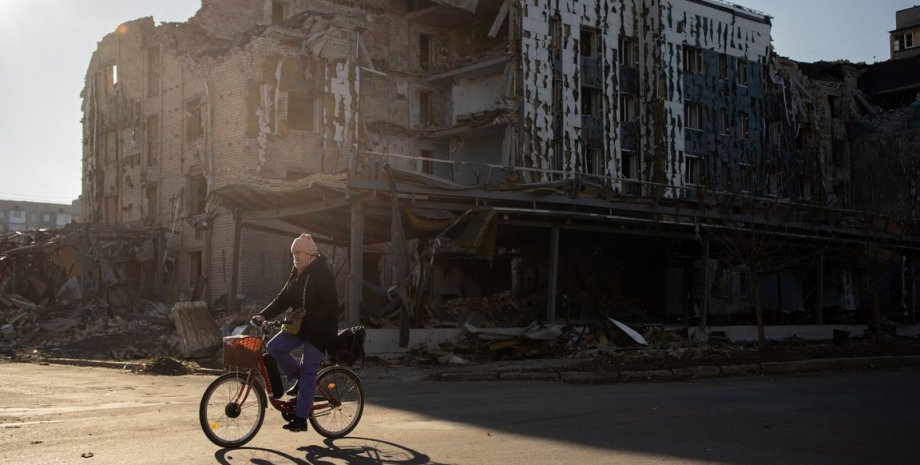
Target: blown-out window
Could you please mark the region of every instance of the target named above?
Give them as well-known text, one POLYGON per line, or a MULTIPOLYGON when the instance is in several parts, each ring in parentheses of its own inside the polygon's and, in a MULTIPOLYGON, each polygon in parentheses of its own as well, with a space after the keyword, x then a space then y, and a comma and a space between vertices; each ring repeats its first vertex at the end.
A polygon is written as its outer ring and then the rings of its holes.
POLYGON ((683 71, 694 74, 701 74, 703 70, 702 57, 702 52, 699 48, 685 45, 683 48, 683 71))
POLYGON ((203 135, 202 103, 200 98, 196 97, 187 101, 185 106, 186 128, 186 141, 192 141, 198 139, 203 135))
POLYGON ((316 131, 317 110, 316 99, 310 97, 291 94, 288 98, 288 124, 289 128, 295 130, 316 131))
POLYGON ((687 155, 685 158, 685 177, 687 185, 696 186, 703 185, 703 175, 702 160, 699 156, 691 155, 687 155))
POLYGON ((685 127, 689 129, 699 130, 703 130, 703 105, 697 102, 685 102, 684 107, 684 119, 685 127))

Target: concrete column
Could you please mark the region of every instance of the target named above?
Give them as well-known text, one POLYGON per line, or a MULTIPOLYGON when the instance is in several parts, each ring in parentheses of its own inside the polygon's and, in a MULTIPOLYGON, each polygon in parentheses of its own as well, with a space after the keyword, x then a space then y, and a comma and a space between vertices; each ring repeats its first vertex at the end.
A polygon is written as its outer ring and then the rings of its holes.
POLYGON ((823 324, 823 295, 824 291, 823 287, 824 275, 824 252, 821 251, 818 258, 816 293, 815 304, 815 322, 818 326, 823 324))
POLYGON ((908 255, 908 278, 909 280, 908 291, 910 295, 910 299, 909 303, 910 307, 909 314, 910 312, 910 322, 916 325, 918 320, 917 315, 917 292, 918 290, 916 284, 916 269, 915 262, 916 256, 913 252, 908 255))
POLYGON ((549 322, 556 318, 556 301, 558 276, 559 256, 560 228, 557 226, 553 226, 550 231, 550 258, 548 266, 547 312, 546 317, 549 322))
POLYGON ((241 240, 242 222, 240 213, 237 211, 233 211, 234 225, 233 246, 231 264, 231 279, 229 286, 227 304, 228 314, 233 314, 237 309, 237 289, 239 277, 240 245, 241 240))
POLYGON ((350 214, 349 272, 348 317, 350 325, 355 325, 359 324, 360 318, 360 311, 363 289, 363 257, 364 235, 364 207, 360 201, 353 200, 351 205, 350 214))
POLYGON ((710 305, 710 289, 712 284, 710 277, 710 241, 704 238, 703 263, 702 270, 704 274, 703 285, 703 299, 699 317, 699 327, 702 329, 708 325, 708 316, 710 305))

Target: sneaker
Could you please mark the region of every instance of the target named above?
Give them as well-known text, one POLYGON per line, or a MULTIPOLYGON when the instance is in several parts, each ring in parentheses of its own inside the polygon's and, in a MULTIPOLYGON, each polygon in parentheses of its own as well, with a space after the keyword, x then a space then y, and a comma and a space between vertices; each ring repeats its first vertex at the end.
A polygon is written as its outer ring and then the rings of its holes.
POLYGON ((299 380, 296 380, 292 386, 285 392, 286 395, 291 396, 297 396, 299 388, 299 380))
POLYGON ((283 424, 283 428, 289 431, 294 432, 307 431, 308 428, 306 419, 297 417, 295 416, 293 420, 284 425, 283 424))

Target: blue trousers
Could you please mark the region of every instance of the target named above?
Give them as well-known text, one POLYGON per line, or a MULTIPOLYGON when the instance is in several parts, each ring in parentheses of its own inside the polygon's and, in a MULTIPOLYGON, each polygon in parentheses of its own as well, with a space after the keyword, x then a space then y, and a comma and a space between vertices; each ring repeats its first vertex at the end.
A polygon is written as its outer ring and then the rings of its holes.
POLYGON ((294 414, 300 418, 308 418, 312 409, 316 380, 324 353, 307 341, 295 335, 279 332, 267 343, 267 350, 275 359, 281 372, 290 380, 299 379, 299 390, 294 414), (290 353, 302 345, 303 355, 301 361, 296 360, 290 353))

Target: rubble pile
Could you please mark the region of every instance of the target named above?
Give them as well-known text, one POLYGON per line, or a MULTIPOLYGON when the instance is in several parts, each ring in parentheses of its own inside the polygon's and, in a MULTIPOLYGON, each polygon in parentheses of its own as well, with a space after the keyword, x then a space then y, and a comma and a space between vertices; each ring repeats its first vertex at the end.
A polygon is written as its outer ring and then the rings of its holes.
POLYGON ((161 269, 163 248, 163 234, 157 229, 120 228, 98 225, 71 224, 53 231, 37 230, 0 234, 0 349, 5 353, 40 353, 52 356, 112 358, 118 360, 171 355, 178 343, 173 324, 169 318, 170 307, 145 297, 156 295, 156 283, 162 281, 161 269))
POLYGON ((604 320, 588 321, 570 325, 542 323, 536 320, 524 328, 494 327, 478 327, 468 322, 463 324, 463 331, 456 340, 442 342, 436 350, 422 343, 411 350, 409 355, 417 362, 450 365, 462 364, 472 361, 516 360, 553 357, 579 358, 588 359, 615 356, 626 353, 634 353, 656 358, 681 357, 693 350, 713 350, 708 347, 701 349, 681 334, 685 328, 666 330, 661 326, 649 325, 643 327, 644 334, 640 334, 629 325, 609 317, 604 320))
POLYGON ((487 296, 459 298, 440 303, 430 299, 422 305, 421 314, 426 323, 426 327, 461 327, 465 322, 470 322, 476 325, 490 327, 512 327, 526 325, 531 319, 536 310, 530 311, 525 303, 513 295, 511 291, 507 291, 487 296))

